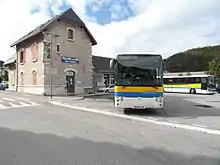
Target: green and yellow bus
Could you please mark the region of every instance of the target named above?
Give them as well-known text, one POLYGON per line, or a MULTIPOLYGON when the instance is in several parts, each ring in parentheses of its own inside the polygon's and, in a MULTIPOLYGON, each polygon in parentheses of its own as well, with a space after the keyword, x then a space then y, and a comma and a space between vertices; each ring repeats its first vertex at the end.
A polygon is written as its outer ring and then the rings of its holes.
POLYGON ((215 77, 212 75, 190 75, 188 76, 163 76, 163 80, 164 92, 179 93, 202 94, 214 94, 216 93, 215 82, 215 77))

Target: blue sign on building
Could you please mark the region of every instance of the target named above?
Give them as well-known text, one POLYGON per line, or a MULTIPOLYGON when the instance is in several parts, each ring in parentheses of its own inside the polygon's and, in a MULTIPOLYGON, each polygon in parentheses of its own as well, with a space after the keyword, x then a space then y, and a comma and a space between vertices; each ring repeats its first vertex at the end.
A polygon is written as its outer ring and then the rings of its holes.
POLYGON ((77 64, 79 64, 79 59, 75 57, 68 57, 62 56, 61 58, 61 62, 64 63, 77 64))

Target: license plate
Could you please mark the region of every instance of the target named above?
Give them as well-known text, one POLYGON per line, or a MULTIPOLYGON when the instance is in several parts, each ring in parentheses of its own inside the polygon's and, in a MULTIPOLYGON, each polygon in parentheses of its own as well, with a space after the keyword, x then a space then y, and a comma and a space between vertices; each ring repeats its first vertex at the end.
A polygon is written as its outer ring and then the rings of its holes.
POLYGON ((143 106, 134 106, 134 109, 145 109, 145 107, 143 106))

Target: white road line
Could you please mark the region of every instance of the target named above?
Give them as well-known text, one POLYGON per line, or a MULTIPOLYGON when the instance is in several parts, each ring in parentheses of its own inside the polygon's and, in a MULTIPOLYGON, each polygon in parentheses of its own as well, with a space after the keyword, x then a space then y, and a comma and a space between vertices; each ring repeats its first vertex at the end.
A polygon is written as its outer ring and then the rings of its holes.
POLYGON ((94 109, 87 108, 74 106, 73 105, 69 105, 54 101, 52 101, 48 103, 50 103, 54 105, 60 106, 64 107, 78 110, 87 112, 100 114, 104 115, 109 116, 126 119, 130 120, 134 120, 147 123, 153 123, 159 125, 167 126, 175 128, 179 128, 187 130, 191 130, 205 133, 209 134, 220 135, 220 130, 216 130, 212 129, 198 127, 190 125, 174 123, 172 123, 164 121, 157 121, 149 119, 137 117, 124 115, 122 114, 117 114, 112 112, 108 112, 94 109))
POLYGON ((198 127, 207 128, 207 126, 203 125, 195 124, 191 124, 194 126, 198 127))
POLYGON ((34 106, 41 105, 35 102, 29 101, 30 104, 34 106))
POLYGON ((23 106, 31 106, 33 105, 22 102, 19 102, 19 104, 21 104, 23 106))
POLYGON ((2 104, 0 104, 0 109, 6 109, 11 107, 8 107, 2 104))
POLYGON ((158 121, 158 119, 152 117, 148 117, 148 119, 156 121, 158 121))
POLYGON ((17 101, 16 100, 9 98, 2 98, 4 100, 11 101, 15 102, 13 101, 17 101))
POLYGON ((9 103, 12 108, 16 108, 21 107, 23 106, 19 105, 9 102, 9 103))
POLYGON ((169 122, 174 123, 180 123, 180 122, 172 120, 169 120, 169 122))

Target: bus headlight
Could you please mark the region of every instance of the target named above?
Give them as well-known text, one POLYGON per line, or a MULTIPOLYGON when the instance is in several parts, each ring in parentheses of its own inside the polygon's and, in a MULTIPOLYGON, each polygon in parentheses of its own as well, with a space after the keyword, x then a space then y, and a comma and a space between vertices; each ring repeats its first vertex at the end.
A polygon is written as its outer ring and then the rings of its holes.
POLYGON ((162 97, 157 97, 156 100, 156 102, 162 103, 162 97))

